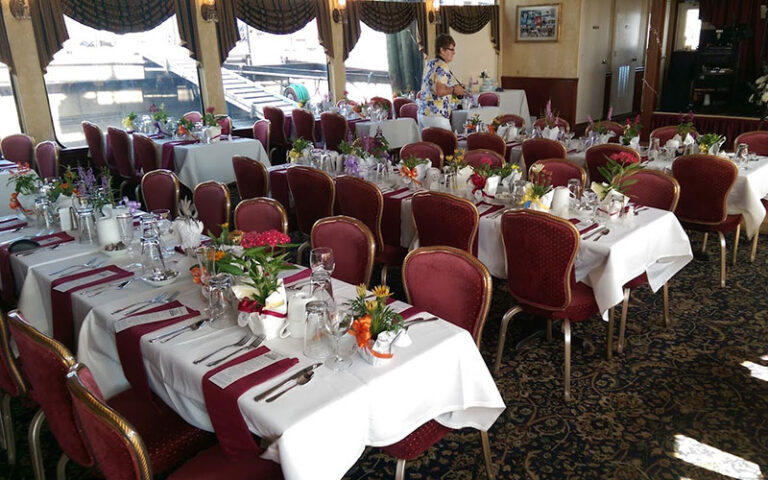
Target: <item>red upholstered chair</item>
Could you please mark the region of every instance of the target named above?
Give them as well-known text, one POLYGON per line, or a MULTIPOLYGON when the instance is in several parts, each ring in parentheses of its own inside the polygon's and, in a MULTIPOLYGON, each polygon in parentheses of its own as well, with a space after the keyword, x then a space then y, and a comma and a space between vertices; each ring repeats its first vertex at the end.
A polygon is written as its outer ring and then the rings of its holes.
MULTIPOLYGON (((43 334, 27 323, 19 311, 13 311, 8 314, 10 331, 18 350, 25 377, 29 383, 33 397, 40 405, 41 409, 32 420, 29 429, 31 455, 36 477, 40 471, 44 476, 39 438, 42 422, 47 421, 50 430, 58 442, 66 457, 86 467, 93 466, 94 460, 80 433, 79 426, 75 418, 72 402, 66 386, 66 374, 75 364, 75 358, 62 344, 43 334)), ((148 405, 146 400, 130 388, 109 399, 108 404, 127 418, 145 440, 150 459, 157 473, 166 471, 212 443, 212 435, 189 425, 159 400, 152 405, 148 405)), ((58 467, 62 473, 67 461, 61 460, 58 467)))
POLYGON ((267 154, 269 159, 270 157, 271 159, 270 142, 271 122, 266 119, 261 119, 254 122, 252 129, 253 138, 261 142, 262 146, 267 154))
POLYGON ((246 156, 238 155, 232 156, 232 162, 235 175, 238 192, 241 199, 245 199, 268 196, 269 188, 269 175, 266 166, 259 161, 246 156))
POLYGON ((389 119, 393 118, 392 109, 392 102, 388 99, 383 97, 377 96, 375 96, 371 98, 371 103, 382 104, 388 105, 387 106, 388 117, 389 119))
MULTIPOLYGON (((438 145, 434 143, 426 141, 405 144, 400 151, 400 158, 407 158, 413 155, 419 158, 426 158, 430 160, 433 167, 442 168, 444 161, 444 153, 438 145)), ((453 155, 452 151, 447 155, 453 155)))
POLYGON ((233 131, 232 121, 229 116, 225 116, 218 119, 217 123, 221 128, 221 135, 228 135, 233 131))
POLYGON ((478 133, 473 133, 467 136, 467 150, 470 151, 480 149, 491 150, 499 154, 503 159, 506 153, 506 142, 499 136, 495 134, 487 132, 476 132, 478 133))
POLYGON ((311 248, 327 247, 334 251, 335 267, 331 276, 353 285, 369 285, 375 254, 375 241, 373 235, 363 222, 354 218, 341 215, 319 219, 314 225, 311 234, 311 248))
POLYGON ((725 287, 726 279, 726 246, 724 234, 735 230, 733 260, 734 265, 736 259, 742 218, 741 214, 731 215, 727 214, 727 197, 738 175, 738 167, 733 163, 715 156, 700 154, 679 157, 672 165, 673 174, 680 186, 680 198, 675 212, 684 228, 704 232, 702 252, 706 252, 706 242, 709 233, 717 232, 720 240, 721 256, 720 287, 725 287))
POLYGON ((35 146, 34 155, 36 168, 41 178, 48 179, 58 177, 59 167, 59 149, 55 142, 49 141, 39 143, 35 146))
MULTIPOLYGON (((563 128, 567 131, 570 131, 570 126, 569 122, 564 119, 560 117, 555 117, 554 124, 558 127, 563 128)), ((547 118, 539 118, 534 122, 533 127, 538 128, 544 129, 547 125, 547 118)))
MULTIPOLYGON (((322 218, 332 216, 334 211, 335 185, 331 176, 324 172, 314 168, 302 166, 294 166, 287 169, 287 179, 290 191, 293 197, 298 228, 302 234, 309 236, 316 221, 322 218)), ((301 261, 303 251, 309 246, 309 242, 304 242, 297 251, 297 261, 301 261)))
POLYGON ((554 187, 563 186, 567 187, 569 179, 578 178, 581 182, 582 188, 585 188, 587 184, 587 175, 585 170, 577 164, 567 159, 556 158, 554 159, 544 159, 536 161, 529 170, 528 178, 532 177, 530 171, 537 165, 543 165, 543 170, 547 172, 551 175, 551 185, 554 187))
MULTIPOLYGON (((404 262, 402 272, 404 286, 409 304, 429 312, 469 332, 479 347, 483 329, 490 305, 492 292, 492 282, 490 274, 486 267, 473 256, 459 249, 435 246, 420 248, 409 253, 404 262)), ((453 430, 433 420, 429 420, 402 440, 392 445, 381 447, 383 451, 397 458, 396 479, 404 479, 406 461, 412 460, 418 457, 453 430)), ((489 479, 494 478, 489 439, 486 431, 480 431, 487 475, 489 479)))
POLYGON ((4 447, 6 451, 9 465, 13 466, 16 462, 16 453, 15 434, 10 402, 12 398, 21 398, 27 395, 27 386, 20 369, 11 346, 11 338, 4 315, 0 314, 0 438, 4 439, 4 447))
POLYGON ((590 181, 601 182, 608 182, 611 180, 605 178, 598 169, 607 165, 610 156, 616 153, 625 152, 632 156, 639 162, 641 158, 639 153, 635 150, 626 146, 615 144, 603 144, 593 146, 587 149, 585 153, 585 159, 590 181))
POLYGON ((433 245, 454 247, 472 253, 474 242, 477 234, 479 222, 479 215, 476 207, 473 203, 466 199, 443 193, 426 191, 415 194, 412 198, 412 207, 413 215, 420 246, 424 247, 433 245))
MULTIPOLYGON (((570 374, 571 322, 582 322, 599 311, 591 288, 574 279, 574 262, 580 246, 580 234, 571 222, 547 213, 530 210, 506 211, 501 218, 501 233, 507 259, 509 289, 517 304, 505 313, 502 319, 494 371, 498 374, 508 325, 511 319, 521 311, 548 318, 548 333, 551 320, 562 320, 565 339, 565 361, 564 394, 566 402, 570 400, 570 374)), ((609 323, 608 332, 611 338, 613 324, 609 323)))
POLYGON ((272 229, 288 234, 288 221, 286 212, 281 203, 276 200, 266 197, 244 199, 236 206, 234 219, 235 223, 235 228, 247 232, 255 231, 260 232, 272 229))
POLYGON ((202 122, 202 118, 203 118, 202 114, 198 111, 191 111, 182 115, 182 118, 186 120, 190 121, 194 123, 198 122, 202 122))
POLYGON ((201 182, 195 187, 193 195, 193 201, 198 214, 198 218, 204 225, 204 234, 209 234, 208 232, 217 237, 221 234, 222 225, 229 222, 231 204, 229 191, 224 184, 215 181, 201 182))
POLYGON ((492 92, 486 92, 480 94, 478 98, 478 102, 481 107, 495 107, 499 106, 499 97, 496 93, 492 92))
POLYGON ((400 117, 400 110, 402 106, 411 103, 415 103, 414 101, 408 98, 402 97, 398 97, 393 100, 393 107, 395 119, 400 117))
POLYGON ((519 115, 513 114, 504 114, 497 117, 500 125, 502 125, 514 122, 515 126, 520 128, 524 128, 525 124, 525 119, 519 115))
POLYGON ((522 147, 522 155, 526 165, 526 169, 530 169, 530 166, 537 161, 543 159, 559 158, 564 159, 567 157, 567 151, 564 145, 560 142, 544 138, 532 138, 523 142, 522 147))
POLYGON ((285 113, 279 108, 271 106, 265 106, 263 109, 264 118, 270 121, 272 126, 270 133, 270 137, 271 145, 286 148, 290 148, 291 143, 286 139, 285 132, 285 113))
POLYGON ((438 145, 441 149, 444 156, 453 155, 457 148, 458 144, 458 140, 455 133, 453 131, 437 127, 430 127, 422 130, 422 141, 431 142, 438 145))
POLYGON ((133 148, 135 164, 138 170, 144 174, 148 173, 154 170, 158 169, 158 151, 156 145, 152 139, 145 135, 138 133, 133 133, 133 148))
MULTIPOLYGON (((674 125, 660 127, 655 129, 650 133, 649 138, 658 138, 661 146, 664 146, 668 140, 672 139, 677 133, 678 126, 674 125)), ((690 132, 693 138, 695 138, 699 135, 695 129, 690 132)))
POLYGON ((327 112, 321 113, 321 128, 325 142, 325 149, 332 150, 340 153, 339 144, 343 141, 348 139, 348 122, 343 116, 337 113, 327 112))
POLYGON ((762 156, 768 156, 768 131, 763 131, 751 131, 740 134, 734 141, 734 151, 736 151, 739 144, 744 143, 748 145, 749 152, 762 156))
POLYGON ((29 165, 30 169, 34 164, 34 139, 30 136, 23 134, 12 134, 4 137, 0 141, 0 151, 5 159, 10 161, 29 165))
POLYGON ((174 172, 164 169, 157 169, 147 173, 142 177, 141 188, 146 211, 152 211, 158 209, 168 209, 173 219, 178 215, 180 189, 180 183, 178 178, 174 172))
POLYGON ((484 149, 473 149, 466 152, 464 159, 467 164, 475 168, 483 164, 487 164, 491 166, 491 168, 501 168, 505 165, 504 157, 495 151, 484 149))
POLYGON ((106 151, 106 147, 105 138, 100 127, 93 123, 84 120, 81 124, 83 129, 93 165, 97 169, 103 168, 108 166, 106 151))
MULTIPOLYGON (((621 137, 624 133, 624 126, 617 122, 611 121, 600 121, 601 125, 605 127, 610 131, 616 134, 610 138, 609 143, 619 143, 621 137)), ((585 130, 585 134, 589 134, 593 129, 593 125, 589 125, 585 130)))
POLYGON ((344 175, 336 178, 336 202, 339 214, 358 219, 366 225, 371 232, 375 241, 376 247, 375 263, 382 266, 380 284, 387 284, 387 272, 389 266, 397 266, 401 264, 406 252, 400 245, 388 245, 384 243, 381 224, 383 213, 383 196, 380 189, 373 183, 356 177, 344 175))
MULTIPOLYGON (((100 471, 107 480, 151 480, 159 465, 154 461, 151 448, 152 439, 143 436, 140 428, 134 426, 131 420, 122 414, 105 401, 88 368, 80 363, 71 368, 66 377, 66 385, 79 430, 100 471)), ((227 459, 217 445, 205 450, 171 474, 169 479, 209 479, 236 480, 255 479, 259 480, 282 479, 279 465, 270 461, 261 459, 257 456, 236 462, 227 459)))
POLYGON ((418 123, 418 104, 411 102, 413 103, 408 103, 401 106, 399 112, 399 118, 411 118, 418 123))
POLYGON ((131 157, 130 138, 127 132, 121 129, 113 127, 108 127, 107 140, 109 147, 115 160, 115 164, 118 174, 122 180, 119 190, 119 196, 122 197, 126 187, 135 187, 139 185, 141 180, 141 173, 136 170, 132 156, 131 157))
POLYGON ((292 111, 292 122, 296 138, 307 140, 314 144, 316 142, 315 137, 315 119, 313 113, 303 109, 297 108, 292 111))

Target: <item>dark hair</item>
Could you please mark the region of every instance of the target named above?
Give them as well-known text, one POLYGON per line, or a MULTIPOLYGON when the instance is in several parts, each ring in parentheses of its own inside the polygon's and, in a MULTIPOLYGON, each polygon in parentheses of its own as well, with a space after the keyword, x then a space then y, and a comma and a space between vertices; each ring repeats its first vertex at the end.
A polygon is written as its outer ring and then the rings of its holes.
POLYGON ((455 41, 450 35, 446 34, 441 34, 437 36, 435 43, 435 55, 440 57, 440 50, 449 48, 451 45, 455 46, 455 41))

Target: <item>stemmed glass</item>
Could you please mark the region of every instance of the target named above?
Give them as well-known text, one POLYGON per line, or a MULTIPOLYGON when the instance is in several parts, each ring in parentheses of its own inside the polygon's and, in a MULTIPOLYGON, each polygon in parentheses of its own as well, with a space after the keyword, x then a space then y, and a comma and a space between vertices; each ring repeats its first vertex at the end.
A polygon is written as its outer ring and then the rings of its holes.
POLYGON ((156 209, 151 211, 151 214, 154 215, 157 220, 157 227, 158 227, 161 244, 163 246, 165 254, 173 254, 174 250, 173 246, 169 246, 169 236, 172 224, 171 222, 169 209, 156 209))
POLYGON ((326 327, 328 331, 334 338, 334 356, 327 359, 325 365, 334 371, 341 371, 349 367, 352 362, 349 358, 344 358, 340 352, 340 343, 341 339, 349 330, 354 319, 353 313, 347 309, 340 309, 335 312, 330 312, 327 318, 326 327))
POLYGON ((567 187, 570 193, 571 204, 571 208, 578 209, 580 205, 580 200, 582 193, 582 187, 581 180, 577 178, 572 178, 568 180, 567 187))
POLYGON ((311 250, 310 257, 310 266, 313 273, 315 273, 321 269, 331 275, 335 268, 335 263, 333 250, 327 247, 318 247, 311 250))
POLYGON ((748 148, 748 144, 744 143, 739 143, 737 147, 736 156, 735 155, 737 165, 743 170, 746 170, 748 167, 748 159, 749 155, 748 148))

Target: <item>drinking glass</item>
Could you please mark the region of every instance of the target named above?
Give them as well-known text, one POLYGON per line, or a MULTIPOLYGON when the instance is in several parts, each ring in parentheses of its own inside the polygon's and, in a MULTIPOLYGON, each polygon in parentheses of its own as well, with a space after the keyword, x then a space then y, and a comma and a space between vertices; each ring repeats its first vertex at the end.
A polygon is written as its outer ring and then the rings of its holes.
POLYGON ((456 172, 450 171, 445 174, 445 190, 449 193, 455 193, 457 189, 457 181, 456 172))
POLYGON ((324 365, 334 371, 341 371, 349 367, 352 363, 350 359, 342 356, 340 350, 340 341, 343 336, 347 334, 352 324, 354 317, 351 311, 347 309, 341 309, 332 314, 329 313, 326 318, 326 329, 334 337, 334 356, 327 359, 324 365))
POLYGON ((166 267, 159 238, 153 228, 150 228, 142 232, 141 241, 141 256, 142 278, 149 281, 156 282, 167 280, 169 277, 169 272, 166 267))
POLYGON ((131 263, 125 267, 130 269, 140 267, 139 259, 138 255, 139 251, 136 244, 134 243, 135 233, 134 235, 133 217, 131 213, 126 211, 116 215, 120 240, 126 247, 131 263))
POLYGON ((231 275, 227 273, 218 273, 209 278, 208 312, 210 320, 211 327, 215 329, 222 329, 233 325, 234 313, 230 302, 231 292, 231 288, 233 284, 233 280, 231 275))
POLYGON ((209 278, 216 273, 216 266, 215 259, 218 252, 218 248, 211 246, 202 246, 197 248, 195 252, 200 272, 200 278, 201 284, 205 287, 207 287, 209 282, 209 278))
POLYGON ((305 326, 304 345, 303 352, 305 356, 315 359, 324 359, 329 356, 330 350, 327 339, 327 332, 326 325, 328 321, 327 318, 329 314, 327 302, 319 301, 311 301, 306 304, 305 311, 305 326))
POLYGON ((590 221, 594 221, 596 211, 599 203, 599 199, 596 193, 589 190, 582 192, 582 203, 585 214, 590 221))
POLYGON ((571 209, 578 209, 580 205, 580 201, 582 193, 582 187, 581 180, 577 178, 572 178, 568 180, 567 187, 570 193, 571 205, 571 209))
POLYGON ((171 226, 172 226, 169 209, 156 209, 151 211, 151 214, 154 215, 157 221, 157 225, 161 243, 166 254, 173 254, 174 250, 173 245, 169 246, 170 242, 169 236, 171 232, 171 226))
POLYGON ((310 257, 310 266, 313 273, 322 270, 328 273, 329 277, 333 272, 335 267, 335 263, 333 250, 327 247, 318 247, 311 250, 310 257))
POLYGON ((736 154, 736 162, 738 166, 742 169, 746 169, 747 167, 749 156, 748 145, 745 143, 739 143, 737 147, 736 154))
POLYGON ((661 148, 660 145, 660 139, 656 138, 651 138, 651 141, 648 152, 648 156, 650 161, 655 161, 660 159, 661 148))
POLYGON ((320 268, 319 270, 312 272, 310 279, 310 291, 312 295, 318 299, 326 302, 330 309, 334 304, 334 298, 332 282, 330 273, 320 268))

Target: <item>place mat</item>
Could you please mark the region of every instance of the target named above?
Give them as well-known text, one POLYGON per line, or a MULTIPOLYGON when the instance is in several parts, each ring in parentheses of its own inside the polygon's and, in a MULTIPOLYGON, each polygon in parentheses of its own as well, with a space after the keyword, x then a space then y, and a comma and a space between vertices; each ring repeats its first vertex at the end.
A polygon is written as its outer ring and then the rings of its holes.
POLYGON ((506 206, 502 205, 493 205, 483 202, 477 205, 490 205, 490 208, 487 209, 482 212, 484 213, 479 214, 479 217, 484 217, 492 214, 504 208, 506 206))
POLYGON ((165 320, 137 325, 122 330, 115 334, 117 349, 123 373, 134 390, 148 400, 152 400, 153 396, 151 392, 145 371, 141 349, 141 339, 144 335, 198 316, 200 312, 185 306, 178 301, 174 301, 167 304, 161 305, 137 314, 127 316, 123 321, 131 318, 154 314, 168 310, 185 308, 188 313, 181 316, 165 320))
POLYGON ((0 232, 11 230, 22 227, 26 227, 28 225, 26 221, 21 220, 17 219, 7 220, 0 223, 0 232))
POLYGON ((231 462, 261 454, 262 450, 255 441, 240 411, 238 404, 238 398, 253 387, 258 385, 288 370, 299 362, 298 358, 278 358, 281 356, 269 357, 270 348, 263 346, 239 356, 208 372, 203 377, 202 386, 205 403, 210 419, 222 450, 231 462), (239 372, 233 372, 232 376, 228 379, 217 378, 219 384, 226 384, 226 388, 222 388, 211 379, 221 372, 241 363, 247 362, 263 355, 265 362, 256 361, 254 365, 249 364, 246 369, 256 368, 257 370, 233 381, 239 372))
MULTIPOLYGON (((15 288, 13 275, 10 262, 10 254, 8 251, 9 244, 0 247, 0 279, 2 279, 2 296, 3 300, 10 304, 15 303, 15 288)), ((57 232, 57 233, 35 237, 31 240, 37 241, 41 246, 52 246, 56 244, 69 242, 75 239, 65 232, 57 232), (49 242, 44 242, 49 239, 53 240, 49 242)))
POLYGON ((58 278, 52 282, 50 291, 53 332, 53 337, 75 353, 74 330, 72 312, 71 294, 79 290, 133 276, 132 272, 126 271, 115 265, 110 265, 104 267, 96 268, 58 278), (90 281, 88 277, 93 277, 90 281))
POLYGON ((179 141, 173 141, 167 142, 162 145, 162 153, 161 168, 169 170, 174 172, 174 147, 180 145, 185 145, 189 144, 198 143, 200 140, 183 140, 179 141))

